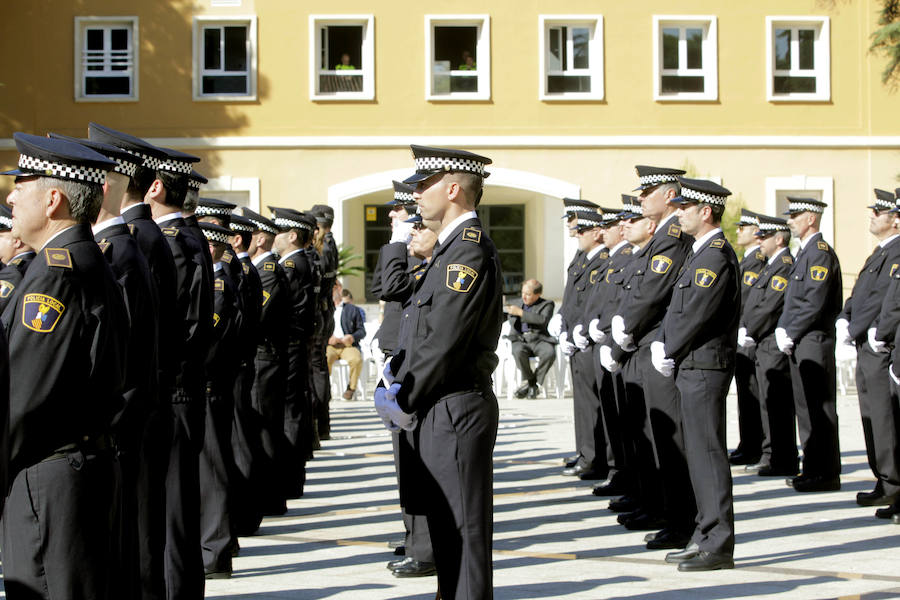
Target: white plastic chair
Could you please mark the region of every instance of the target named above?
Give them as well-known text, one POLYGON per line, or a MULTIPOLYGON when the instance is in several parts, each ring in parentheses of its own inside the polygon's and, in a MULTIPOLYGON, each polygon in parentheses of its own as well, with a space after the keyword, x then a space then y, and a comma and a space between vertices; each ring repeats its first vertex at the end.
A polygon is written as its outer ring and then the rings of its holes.
POLYGON ((837 344, 835 350, 837 384, 840 391, 841 395, 846 395, 848 388, 855 387, 855 373, 857 361, 857 352, 855 346, 846 344, 837 344))

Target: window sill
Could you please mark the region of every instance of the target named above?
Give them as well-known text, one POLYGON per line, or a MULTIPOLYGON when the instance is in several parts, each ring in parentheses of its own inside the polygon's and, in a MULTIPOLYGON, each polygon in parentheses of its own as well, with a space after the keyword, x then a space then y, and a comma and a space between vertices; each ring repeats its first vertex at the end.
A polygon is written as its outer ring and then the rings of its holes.
POLYGON ((194 95, 191 99, 196 102, 254 102, 258 100, 257 95, 221 95, 199 96, 194 95))
POLYGON ((585 94, 568 93, 564 94, 539 94, 539 101, 550 102, 562 102, 585 101, 589 101, 600 102, 605 100, 605 96, 602 94, 585 94))
POLYGON ((97 97, 84 96, 80 97, 76 97, 74 102, 81 103, 134 103, 139 101, 139 97, 123 96, 113 96, 97 97))
POLYGON ((455 93, 435 95, 430 94, 426 95, 426 100, 430 102, 442 102, 487 101, 491 100, 490 94, 460 92, 455 93))

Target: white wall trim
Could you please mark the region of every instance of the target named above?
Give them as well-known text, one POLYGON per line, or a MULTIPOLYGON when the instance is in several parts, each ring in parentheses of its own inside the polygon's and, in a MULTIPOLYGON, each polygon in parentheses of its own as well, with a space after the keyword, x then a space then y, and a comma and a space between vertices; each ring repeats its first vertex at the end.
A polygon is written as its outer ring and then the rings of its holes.
POLYGON ((212 177, 201 189, 200 194, 201 198, 205 189, 213 191, 245 191, 249 193, 249 200, 248 207, 255 212, 260 213, 260 182, 259 178, 253 177, 233 177, 228 175, 217 177, 212 177))
MULTIPOLYGON (((822 218, 820 230, 828 243, 834 246, 834 181, 832 177, 813 177, 801 175, 779 177, 765 177, 765 200, 766 214, 774 215, 776 208, 776 194, 778 190, 800 190, 819 191, 822 195, 822 200, 826 205, 822 218)), ((775 215, 785 219, 785 215, 775 215)))

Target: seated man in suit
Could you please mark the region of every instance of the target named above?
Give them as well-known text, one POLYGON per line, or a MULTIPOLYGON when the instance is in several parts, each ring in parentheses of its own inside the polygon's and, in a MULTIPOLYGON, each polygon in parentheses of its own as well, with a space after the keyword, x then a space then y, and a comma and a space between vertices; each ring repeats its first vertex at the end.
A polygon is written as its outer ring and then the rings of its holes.
POLYGON ((359 346, 359 342, 365 337, 365 314, 363 310, 352 303, 352 293, 347 289, 343 289, 338 281, 333 288, 333 299, 336 306, 334 322, 334 331, 328 341, 326 356, 329 375, 335 360, 344 359, 349 365, 349 375, 348 386, 343 395, 344 400, 351 400, 354 396, 363 361, 359 346))
POLYGON ((522 375, 523 384, 515 393, 516 398, 536 398, 538 393, 538 386, 542 384, 545 376, 554 362, 556 354, 555 347, 556 340, 547 330, 548 323, 554 313, 554 302, 541 297, 542 284, 533 278, 522 283, 522 301, 513 305, 504 305, 504 311, 509 315, 510 331, 508 337, 512 343, 512 354, 522 375), (533 356, 537 357, 539 361, 536 369, 532 371, 528 359, 533 356))

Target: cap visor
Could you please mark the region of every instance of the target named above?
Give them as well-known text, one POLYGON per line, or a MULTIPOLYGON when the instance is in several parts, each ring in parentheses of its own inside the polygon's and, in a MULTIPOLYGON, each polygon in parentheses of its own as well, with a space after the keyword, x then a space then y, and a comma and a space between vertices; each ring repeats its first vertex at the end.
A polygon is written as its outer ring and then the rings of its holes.
POLYGON ((0 172, 0 175, 19 176, 37 176, 40 174, 29 172, 23 171, 17 168, 8 171, 0 172))
POLYGON ((402 183, 407 184, 416 184, 427 179, 436 173, 428 174, 419 173, 415 173, 402 181, 402 183))
POLYGON ((682 205, 697 203, 695 200, 686 199, 682 196, 677 196, 667 201, 668 204, 673 204, 682 205))

